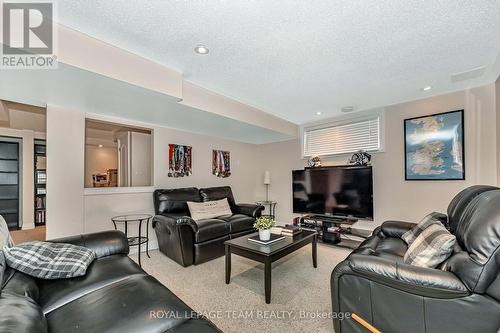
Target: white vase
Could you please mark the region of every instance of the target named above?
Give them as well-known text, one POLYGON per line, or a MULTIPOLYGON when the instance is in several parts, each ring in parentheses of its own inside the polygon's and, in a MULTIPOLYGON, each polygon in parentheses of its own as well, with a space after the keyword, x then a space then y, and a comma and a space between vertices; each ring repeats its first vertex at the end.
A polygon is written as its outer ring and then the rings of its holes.
POLYGON ((262 241, 266 241, 270 240, 271 232, 271 230, 270 229, 266 229, 264 230, 259 230, 259 239, 262 241))

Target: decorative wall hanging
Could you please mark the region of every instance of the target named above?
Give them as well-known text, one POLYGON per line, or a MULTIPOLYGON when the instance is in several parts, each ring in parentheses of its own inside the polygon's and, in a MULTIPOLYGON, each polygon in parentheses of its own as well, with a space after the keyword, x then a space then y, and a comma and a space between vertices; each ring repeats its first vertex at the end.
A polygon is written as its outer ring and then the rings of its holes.
POLYGON ((230 151, 213 150, 212 157, 212 174, 218 177, 225 178, 230 176, 231 175, 230 166, 230 151))
POLYGON ((464 125, 464 110, 447 112, 423 117, 418 117, 404 120, 405 142, 405 180, 465 180, 465 174, 464 125))
POLYGON ((192 146, 186 146, 173 144, 169 144, 169 168, 168 177, 179 177, 190 176, 192 173, 192 146))
POLYGON ((314 156, 316 157, 311 157, 307 162, 309 167, 321 167, 321 160, 319 156, 314 156))
POLYGON ((348 164, 353 165, 357 165, 366 166, 370 165, 371 158, 370 154, 362 150, 355 152, 350 158, 348 162, 348 164))

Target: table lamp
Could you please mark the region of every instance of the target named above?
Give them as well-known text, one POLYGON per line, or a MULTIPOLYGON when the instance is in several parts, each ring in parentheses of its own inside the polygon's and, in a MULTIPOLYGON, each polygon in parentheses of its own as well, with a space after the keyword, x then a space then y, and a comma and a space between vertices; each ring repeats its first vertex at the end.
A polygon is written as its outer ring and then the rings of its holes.
POLYGON ((270 177, 270 173, 269 171, 265 171, 264 178, 264 183, 266 186, 266 201, 269 201, 269 186, 271 183, 270 177))

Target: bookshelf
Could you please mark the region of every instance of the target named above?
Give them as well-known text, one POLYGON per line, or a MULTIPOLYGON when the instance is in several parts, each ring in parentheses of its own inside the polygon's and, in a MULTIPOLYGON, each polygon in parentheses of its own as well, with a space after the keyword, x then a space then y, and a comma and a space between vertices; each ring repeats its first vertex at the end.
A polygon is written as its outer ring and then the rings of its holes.
POLYGON ((34 151, 34 187, 35 191, 34 196, 34 210, 35 226, 40 226, 45 225, 46 221, 46 144, 45 140, 35 140, 34 151))

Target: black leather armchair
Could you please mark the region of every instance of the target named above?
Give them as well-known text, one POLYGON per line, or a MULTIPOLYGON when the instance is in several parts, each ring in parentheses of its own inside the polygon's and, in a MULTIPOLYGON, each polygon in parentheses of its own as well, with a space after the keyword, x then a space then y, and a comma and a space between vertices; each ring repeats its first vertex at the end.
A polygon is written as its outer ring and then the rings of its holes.
POLYGON ((128 257, 129 247, 125 235, 119 231, 108 231, 99 233, 80 235, 55 240, 51 242, 69 243, 90 248, 96 252, 97 257, 88 268, 85 276, 68 279, 44 280, 34 278, 0 264, 0 283, 1 287, 0 302, 0 332, 5 333, 35 332, 40 333, 60 333, 75 332, 96 333, 119 332, 123 333, 184 332, 222 332, 206 318, 191 316, 193 310, 168 289, 144 271, 128 257), (169 313, 177 313, 176 317, 164 316, 169 313))
POLYGON ((264 207, 252 204, 236 204, 230 186, 199 189, 195 188, 169 189, 157 190, 154 193, 154 202, 156 215, 153 219, 153 224, 157 237, 160 251, 184 267, 205 262, 224 255, 224 242, 229 239, 239 237, 254 232, 253 225, 256 218, 260 216, 264 207), (195 221, 190 217, 187 201, 197 202, 218 200, 227 198, 233 214, 214 218, 195 221))
MULTIPOLYGON (((489 186, 473 186, 459 193, 451 202, 447 212, 447 220, 450 230, 457 238, 457 245, 451 257, 435 269, 412 266, 403 262, 403 257, 407 249, 406 243, 399 237, 415 225, 413 223, 393 221, 385 222, 344 261, 335 267, 331 277, 331 286, 333 311, 356 313, 383 332, 424 332, 428 333, 465 332, 487 332, 496 333, 500 326, 500 189, 489 186)), ((354 319, 333 320, 336 333, 366 332, 354 319)))

